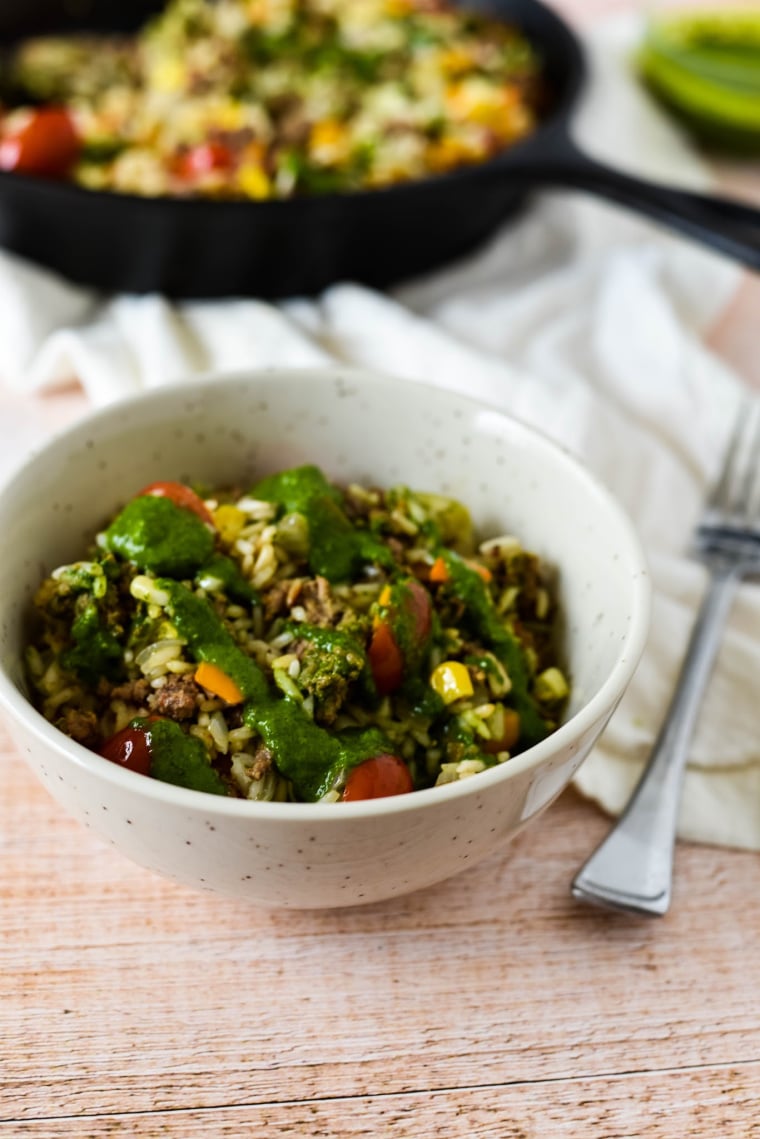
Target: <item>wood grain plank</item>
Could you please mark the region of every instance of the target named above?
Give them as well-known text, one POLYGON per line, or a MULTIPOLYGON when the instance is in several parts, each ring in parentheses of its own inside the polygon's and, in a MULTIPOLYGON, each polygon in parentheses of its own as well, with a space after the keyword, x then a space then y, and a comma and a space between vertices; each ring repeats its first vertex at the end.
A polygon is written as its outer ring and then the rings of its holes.
MULTIPOLYGON (((714 1135, 726 1139, 752 1139, 760 1135, 760 1064, 732 1067, 713 1067, 694 1071, 549 1082, 361 1098, 341 1098, 204 1110, 40 1120, 23 1126, 25 1139, 111 1139, 115 1136, 160 1136, 164 1139, 239 1139, 244 1135, 312 1136, 324 1139, 365 1139, 380 1136, 450 1139, 577 1139, 581 1135, 593 1135, 595 1139, 702 1139, 714 1135)), ((0 1139, 17 1135, 16 1124, 0 1124, 0 1139)))
POLYGON ((240 907, 226 899, 196 894, 133 866, 64 816, 12 752, 3 754, 0 830, 0 1120, 209 1108, 288 1100, 412 1093, 420 1090, 563 1079, 714 1064, 739 1064, 760 1059, 760 1029, 747 986, 760 967, 760 915, 751 900, 760 896, 760 861, 753 855, 691 847, 679 849, 677 898, 673 913, 661 923, 635 921, 579 907, 567 894, 572 872, 608 825, 593 807, 568 794, 534 827, 490 861, 434 889, 381 905, 330 913, 279 913, 240 907))

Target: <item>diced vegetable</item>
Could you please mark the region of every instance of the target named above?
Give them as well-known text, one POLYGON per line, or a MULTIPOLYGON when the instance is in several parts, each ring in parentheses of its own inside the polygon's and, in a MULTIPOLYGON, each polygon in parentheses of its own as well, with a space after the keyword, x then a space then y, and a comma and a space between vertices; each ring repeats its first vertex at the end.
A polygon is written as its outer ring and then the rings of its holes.
POLYGON ((235 541, 246 521, 246 517, 243 511, 233 505, 227 504, 221 504, 213 513, 213 521, 223 541, 229 544, 235 541))
POLYGON ((387 797, 411 792, 414 788, 412 778, 407 766, 400 758, 390 754, 383 754, 364 761, 354 768, 349 775, 342 794, 342 799, 347 802, 387 797))
POLYGON ((409 579, 405 584, 405 596, 402 603, 406 614, 411 618, 413 643, 412 647, 416 649, 422 647, 430 636, 432 620, 432 609, 430 596, 422 584, 414 579, 409 579))
POLYGON ((234 165, 234 156, 229 147, 220 142, 211 140, 197 145, 181 153, 176 159, 173 166, 174 171, 180 178, 191 181, 205 176, 215 171, 229 171, 234 165))
POLYGON ((161 481, 152 483, 139 492, 139 496, 152 496, 168 498, 178 506, 189 510, 196 514, 199 518, 210 526, 214 527, 214 518, 199 496, 190 488, 179 482, 167 481, 161 481))
POLYGON ((449 577, 448 570, 444 558, 439 555, 434 561, 429 574, 429 580, 431 583, 438 584, 446 582, 449 577))
POLYGON ((469 671, 465 665, 458 661, 448 660, 438 665, 433 671, 430 678, 430 684, 434 690, 447 705, 457 700, 471 696, 474 691, 471 677, 469 671))
POLYGON ((241 703, 244 697, 234 680, 228 676, 215 664, 204 661, 198 667, 193 677, 199 685, 222 699, 228 704, 232 705, 241 703))
POLYGON ((489 583, 492 579, 493 576, 491 572, 487 567, 476 561, 472 560, 468 560, 467 563, 481 578, 485 583, 489 583))
POLYGON ((399 687, 403 678, 403 657, 388 623, 378 622, 373 631, 368 651, 368 659, 378 693, 382 696, 388 695, 399 687))
POLYGON ((151 754, 148 736, 143 728, 128 726, 113 736, 103 744, 99 751, 101 756, 129 770, 146 776, 150 774, 151 764, 151 754))
POLYGON ((375 617, 372 637, 368 652, 368 658, 379 695, 387 695, 400 687, 404 679, 405 671, 418 665, 427 647, 432 625, 432 608, 429 594, 422 584, 415 579, 411 578, 401 582, 386 586, 377 601, 381 612, 375 617))
POLYGON ((474 550, 474 529, 471 517, 467 508, 457 500, 438 494, 417 492, 416 497, 430 515, 439 532, 441 542, 464 556, 470 555, 474 550))
POLYGON ((755 11, 716 7, 712 10, 678 11, 661 15, 651 21, 639 53, 638 64, 641 75, 656 95, 673 110, 694 133, 724 150, 760 151, 760 14, 755 11))
POLYGON ((569 690, 567 682, 562 672, 556 667, 551 667, 546 669, 535 678, 535 691, 537 699, 544 703, 557 702, 563 700, 567 697, 569 690))
POLYGON ((489 721, 489 728, 496 733, 488 740, 481 741, 480 745, 483 751, 493 755, 503 752, 509 752, 514 748, 518 741, 520 733, 520 716, 515 710, 499 705, 489 721))
POLYGON ((81 144, 70 115, 64 108, 46 107, 29 112, 21 124, 0 137, 0 169, 56 177, 66 175, 80 153, 81 144))

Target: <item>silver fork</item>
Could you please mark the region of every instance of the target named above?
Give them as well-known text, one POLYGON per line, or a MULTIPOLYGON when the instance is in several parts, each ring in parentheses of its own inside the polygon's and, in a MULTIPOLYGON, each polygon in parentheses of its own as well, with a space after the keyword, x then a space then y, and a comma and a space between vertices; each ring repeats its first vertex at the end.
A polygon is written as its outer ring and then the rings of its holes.
POLYGON ((694 533, 694 553, 704 561, 711 576, 690 640, 674 695, 647 765, 622 816, 572 881, 573 896, 604 907, 650 916, 663 916, 670 906, 675 833, 688 751, 734 595, 741 578, 760 570, 760 408, 755 402, 743 401, 726 453, 723 468, 694 533))

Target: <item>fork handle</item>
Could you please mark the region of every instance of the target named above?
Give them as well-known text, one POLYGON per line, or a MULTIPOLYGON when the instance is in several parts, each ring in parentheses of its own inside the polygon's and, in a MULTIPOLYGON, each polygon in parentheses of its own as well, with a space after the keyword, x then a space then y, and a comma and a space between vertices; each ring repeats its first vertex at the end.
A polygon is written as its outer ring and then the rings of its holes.
POLYGON ((648 762, 625 810, 606 838, 583 866, 571 884, 574 897, 605 907, 650 916, 664 916, 670 904, 674 845, 682 785, 689 748, 722 636, 723 630, 741 574, 738 566, 714 567, 692 634, 672 701, 648 762))

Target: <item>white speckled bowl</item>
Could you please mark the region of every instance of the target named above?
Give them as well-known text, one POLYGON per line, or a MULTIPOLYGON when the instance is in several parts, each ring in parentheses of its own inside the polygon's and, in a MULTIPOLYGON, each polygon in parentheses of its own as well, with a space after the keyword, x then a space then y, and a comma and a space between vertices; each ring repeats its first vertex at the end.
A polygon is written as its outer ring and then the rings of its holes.
POLYGON ((0 565, 0 700, 21 753, 61 806, 136 862, 182 882, 272 907, 333 907, 376 901, 427 886, 477 863, 538 815, 564 788, 600 734, 630 679, 644 645, 649 613, 649 584, 644 558, 631 526, 607 492, 570 457, 539 434, 484 405, 439 389, 365 374, 335 370, 322 372, 274 371, 204 381, 162 390, 108 408, 77 425, 38 453, 0 494, 0 526, 4 549, 0 565), (566 721, 553 736, 504 765, 457 784, 384 800, 332 805, 274 804, 229 800, 163 784, 121 769, 67 738, 47 722, 27 701, 21 663, 25 612, 38 581, 54 566, 80 557, 93 533, 136 489, 158 479, 201 479, 220 485, 308 461, 317 463, 334 479, 405 484, 456 495, 468 504, 484 536, 510 531, 560 569, 561 604, 566 615, 565 649, 574 690, 566 721))

